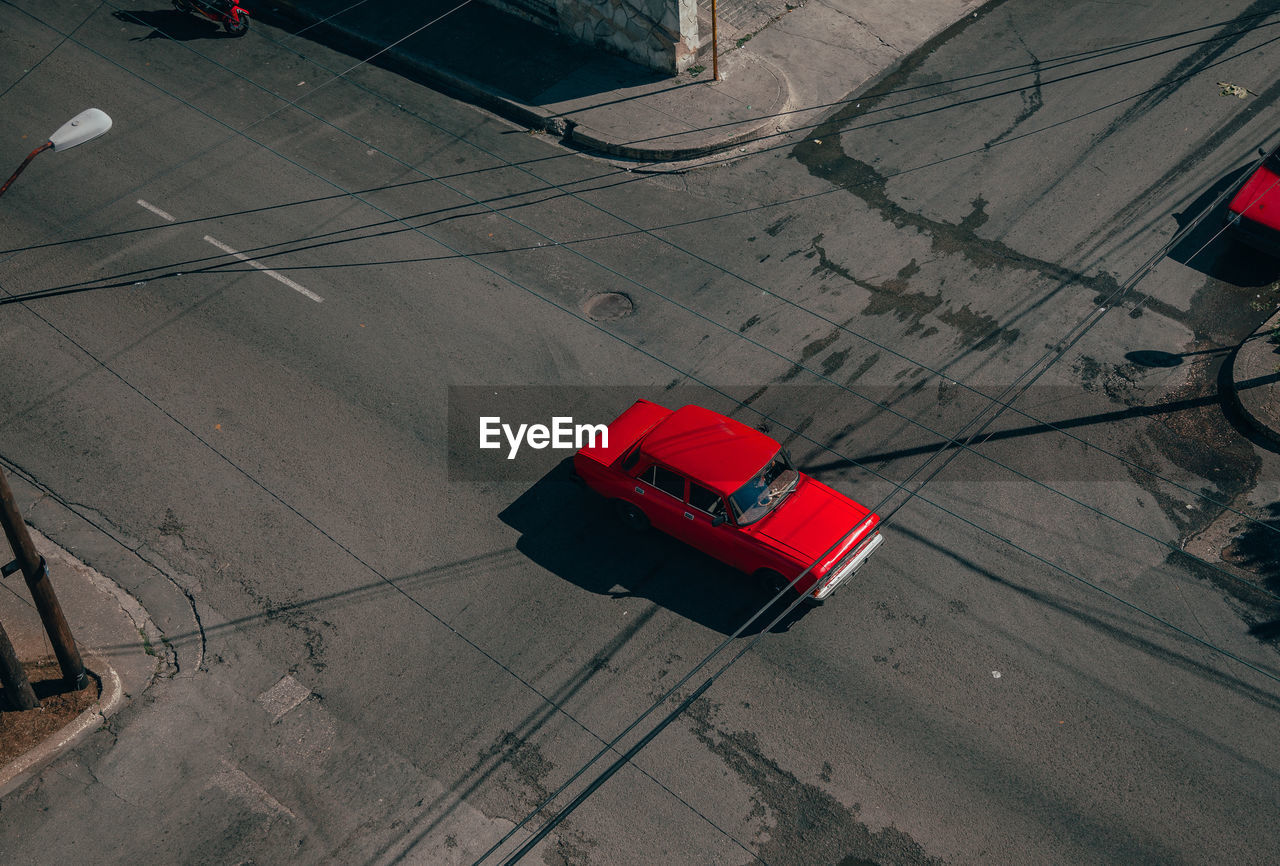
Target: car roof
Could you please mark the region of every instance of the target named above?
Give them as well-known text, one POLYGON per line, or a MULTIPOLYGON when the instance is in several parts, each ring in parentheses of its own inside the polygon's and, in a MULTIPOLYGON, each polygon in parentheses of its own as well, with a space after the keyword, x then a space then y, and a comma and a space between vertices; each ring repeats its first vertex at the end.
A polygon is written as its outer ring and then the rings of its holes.
POLYGON ((735 420, 703 407, 690 405, 678 409, 657 425, 645 438, 642 449, 651 458, 724 495, 733 493, 757 473, 780 448, 779 444, 769 436, 735 420))

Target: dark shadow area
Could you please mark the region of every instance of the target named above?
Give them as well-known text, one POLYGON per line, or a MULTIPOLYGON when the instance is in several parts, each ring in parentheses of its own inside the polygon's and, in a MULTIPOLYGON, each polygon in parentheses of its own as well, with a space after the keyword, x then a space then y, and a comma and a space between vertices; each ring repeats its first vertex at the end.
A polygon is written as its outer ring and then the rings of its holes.
MULTIPOLYGON (((983 434, 969 446, 975 449, 986 443, 1072 430, 1077 428, 1109 424, 1137 418, 1158 418, 1164 415, 1223 403, 1222 396, 1216 394, 1169 401, 1149 406, 1138 406, 1081 416, 1037 423, 983 434)), ((887 451, 862 454, 848 458, 808 464, 802 467, 805 472, 814 475, 872 464, 879 464, 914 456, 927 456, 943 450, 950 451, 961 447, 961 440, 948 441, 937 440, 927 444, 887 451)))
MULTIPOLYGON (((1280 501, 1266 506, 1259 521, 1247 524, 1242 531, 1222 553, 1224 560, 1256 574, 1264 588, 1273 593, 1280 593, 1280 501)), ((1276 628, 1275 637, 1280 637, 1280 628, 1276 628)))
POLYGON ((1262 641, 1271 642, 1280 642, 1280 619, 1276 619, 1268 622, 1259 623, 1250 627, 1249 634, 1262 641))
POLYGON ((146 35, 132 37, 133 41, 139 41, 158 38, 179 41, 188 41, 198 39, 224 38, 231 36, 222 26, 210 20, 173 9, 163 10, 118 10, 112 13, 113 17, 128 24, 152 28, 146 35))
POLYGON ((8 719, 0 722, 0 742, 7 736, 15 738, 31 733, 40 734, 39 740, 67 722, 97 699, 101 691, 99 678, 89 671, 86 686, 78 689, 69 684, 63 676, 57 662, 52 658, 44 658, 22 664, 35 696, 41 705, 40 710, 22 711, 15 708, 4 688, 0 686, 0 718, 8 714, 8 719), (29 713, 37 713, 50 716, 47 724, 35 719, 35 732, 28 731, 31 722, 21 723, 12 720, 29 713), (41 728, 48 728, 41 734, 41 728))
POLYGON ((527 105, 536 105, 669 80, 674 88, 687 85, 669 74, 656 72, 615 55, 571 41, 556 32, 475 1, 459 8, 459 0, 425 0, 389 11, 386 5, 312 2, 306 8, 316 18, 332 17, 325 25, 309 26, 265 7, 253 9, 255 20, 270 24, 359 60, 398 41, 394 49, 369 60, 372 64, 434 89, 442 89, 443 82, 438 78, 425 79, 406 58, 416 56, 445 73, 465 78, 527 105), (360 33, 361 37, 349 35, 348 30, 360 33))
POLYGON ((1242 167, 1227 174, 1199 196, 1183 211, 1174 215, 1179 232, 1203 213, 1203 219, 1168 252, 1170 258, 1210 277, 1239 287, 1253 287, 1269 285, 1280 278, 1280 260, 1245 245, 1226 226, 1230 196, 1223 194, 1244 182, 1248 167, 1242 167), (1213 205, 1221 195, 1222 202, 1213 205))
MULTIPOLYGON (((654 529, 637 533, 626 529, 605 500, 572 478, 572 461, 566 458, 499 514, 501 520, 521 533, 516 549, 540 566, 589 592, 614 598, 641 598, 724 635, 732 634, 771 598, 749 577, 654 529)), ((759 634, 793 599, 787 598, 774 605, 741 633, 745 636, 759 634)), ((808 607, 801 604, 774 628, 775 632, 786 631, 802 618, 808 607)))
POLYGON ((1126 353, 1125 357, 1127 361, 1143 367, 1154 368, 1169 368, 1178 366, 1182 363, 1183 353, 1171 353, 1160 350, 1136 350, 1126 353))
POLYGON ((1227 355, 1234 351, 1233 347, 1225 346, 1214 348, 1176 353, 1172 353, 1161 350, 1135 350, 1126 353, 1124 357, 1129 362, 1146 368, 1171 368, 1183 364, 1183 359, 1201 356, 1227 355))
POLYGON ((38 700, 43 701, 56 696, 75 693, 83 690, 74 688, 67 683, 60 673, 56 673, 46 678, 30 680, 31 686, 38 700))

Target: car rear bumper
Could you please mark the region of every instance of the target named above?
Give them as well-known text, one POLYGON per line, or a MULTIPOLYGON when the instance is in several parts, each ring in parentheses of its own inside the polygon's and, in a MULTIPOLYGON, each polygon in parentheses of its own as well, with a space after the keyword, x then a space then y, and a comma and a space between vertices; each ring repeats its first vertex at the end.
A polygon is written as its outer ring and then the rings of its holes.
POLYGON ((1227 223, 1234 236, 1247 245, 1262 252, 1272 256, 1280 257, 1280 230, 1275 229, 1242 215, 1232 213, 1228 216, 1227 223))

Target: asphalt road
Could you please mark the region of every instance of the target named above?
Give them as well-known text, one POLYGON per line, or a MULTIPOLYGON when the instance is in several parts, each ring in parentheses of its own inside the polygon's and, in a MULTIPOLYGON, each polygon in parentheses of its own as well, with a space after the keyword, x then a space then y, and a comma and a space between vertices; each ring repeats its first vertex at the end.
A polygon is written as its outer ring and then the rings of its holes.
POLYGON ((556 830, 534 857, 550 863, 1266 863, 1277 848, 1279 659, 1250 626, 1273 618, 1277 572, 1239 571, 1216 555, 1231 537, 1275 535, 1247 517, 1280 500, 1278 459, 1236 430, 1217 403, 1215 374, 1224 351, 1275 309, 1274 269, 1211 234, 1162 258, 1139 284, 1130 279, 1271 141, 1280 23, 1265 4, 1000 4, 804 136, 734 162, 655 176, 587 157, 371 67, 331 80, 352 61, 259 22, 244 40, 153 38, 172 18, 108 4, 13 2, 0 6, 0 97, 10 157, 89 104, 115 118, 109 137, 35 161, 2 201, 0 328, 6 368, 0 402, 4 460, 165 572, 166 583, 124 586, 152 610, 176 649, 179 669, 0 807, 0 859, 190 862, 472 863, 736 629, 763 603, 734 573, 660 536, 631 537, 565 475, 562 452, 527 451, 511 462, 467 439, 481 411, 523 422, 606 421, 637 397, 706 404, 771 430, 807 470, 888 516, 887 544, 832 603, 766 634, 695 703, 556 830), (1029 385, 970 454, 945 449, 1011 382, 1029 385), (1176 367, 1144 367, 1125 356, 1146 350, 1183 356, 1176 367), (1220 80, 1250 87, 1248 100, 1221 95, 1220 80), (626 310, 592 300, 609 291, 628 296, 626 310))

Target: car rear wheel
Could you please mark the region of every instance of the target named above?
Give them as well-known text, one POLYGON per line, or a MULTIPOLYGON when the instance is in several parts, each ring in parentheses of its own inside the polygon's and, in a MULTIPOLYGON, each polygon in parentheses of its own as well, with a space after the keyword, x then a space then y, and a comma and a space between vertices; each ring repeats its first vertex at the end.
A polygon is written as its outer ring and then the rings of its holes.
POLYGON ((615 500, 615 509, 620 519, 626 527, 633 531, 640 532, 647 530, 650 525, 650 521, 642 510, 634 504, 623 500, 615 500))

